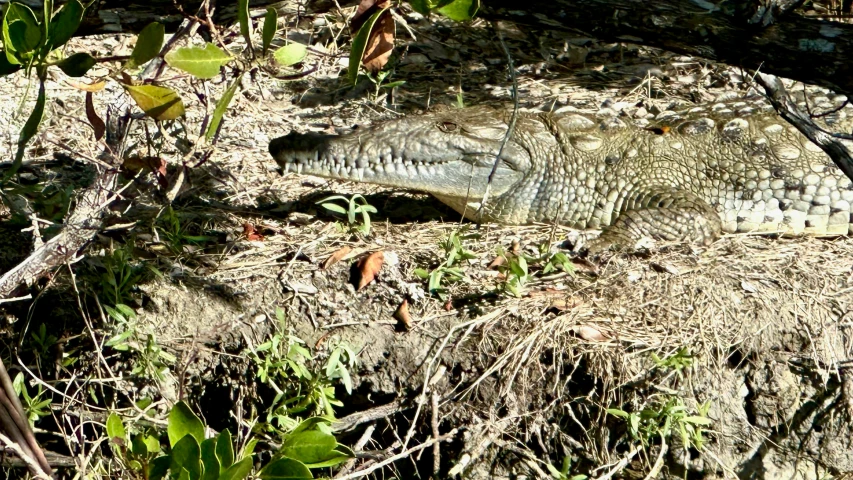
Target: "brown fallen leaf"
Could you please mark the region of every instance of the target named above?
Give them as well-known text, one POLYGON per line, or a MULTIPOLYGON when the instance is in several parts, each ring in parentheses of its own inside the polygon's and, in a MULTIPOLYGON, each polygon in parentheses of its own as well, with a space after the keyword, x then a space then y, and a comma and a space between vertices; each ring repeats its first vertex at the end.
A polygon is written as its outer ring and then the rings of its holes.
POLYGON ((571 297, 567 297, 555 299, 552 301, 549 308, 554 309, 558 311, 565 311, 576 307, 582 303, 580 299, 576 297, 572 296, 571 297))
POLYGON ((321 269, 327 269, 333 265, 339 262, 348 254, 353 250, 350 246, 343 246, 333 253, 325 260, 321 266, 321 269))
POLYGON ((255 227, 252 223, 246 222, 243 225, 243 233, 247 240, 254 241, 263 241, 264 237, 255 227))
POLYGON ((379 272, 384 262, 384 253, 381 251, 376 251, 361 259, 357 265, 360 277, 356 290, 360 290, 374 280, 376 276, 379 272))
POLYGON ((583 324, 585 325, 580 325, 573 328, 575 333, 581 338, 588 341, 594 341, 601 342, 608 341, 610 337, 596 327, 591 325, 583 324))
POLYGON ((513 240, 511 245, 510 252, 518 257, 521 253, 521 246, 520 242, 516 239, 517 240, 513 240))
POLYGON ((168 188, 168 180, 166 176, 167 172, 166 168, 167 164, 166 160, 161 157, 151 156, 142 157, 135 156, 126 158, 122 166, 127 169, 132 171, 136 171, 147 168, 152 171, 157 179, 162 188, 168 188))
POLYGON ((408 299, 404 299, 402 303, 398 307, 394 313, 392 317, 399 321, 406 330, 410 330, 412 326, 412 322, 408 307, 408 299))
POLYGON ((488 267, 487 268, 491 270, 498 270, 499 267, 504 265, 506 263, 506 259, 504 256, 500 255, 500 256, 495 257, 493 261, 489 263, 488 267))
MULTIPOLYGON (((362 63, 365 69, 373 73, 380 71, 386 64, 392 52, 395 38, 395 23, 390 10, 386 10, 375 22, 368 38, 362 59, 362 63)), ((358 32, 364 23, 378 10, 387 9, 390 5, 390 0, 362 0, 351 22, 351 32, 358 32)))
POLYGON ((95 93, 101 90, 106 86, 106 82, 102 80, 96 81, 90 84, 83 82, 77 81, 66 77, 65 82, 75 88, 83 91, 95 93))
POLYGON ((105 136, 106 127, 104 122, 97 113, 93 104, 93 92, 87 91, 85 98, 85 110, 87 118, 94 131, 96 141, 98 141, 105 136))

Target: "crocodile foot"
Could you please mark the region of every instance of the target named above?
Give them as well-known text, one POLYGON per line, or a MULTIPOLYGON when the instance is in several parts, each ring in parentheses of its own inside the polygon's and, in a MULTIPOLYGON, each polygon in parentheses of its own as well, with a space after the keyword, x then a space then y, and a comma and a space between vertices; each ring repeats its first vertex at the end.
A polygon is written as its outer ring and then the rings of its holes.
POLYGON ((596 256, 606 251, 625 252, 636 251, 644 238, 669 241, 684 241, 707 246, 720 237, 722 230, 721 218, 705 201, 688 192, 673 190, 664 190, 642 197, 641 208, 625 211, 620 214, 612 225, 604 229, 601 235, 590 242, 585 248, 587 255, 596 256))

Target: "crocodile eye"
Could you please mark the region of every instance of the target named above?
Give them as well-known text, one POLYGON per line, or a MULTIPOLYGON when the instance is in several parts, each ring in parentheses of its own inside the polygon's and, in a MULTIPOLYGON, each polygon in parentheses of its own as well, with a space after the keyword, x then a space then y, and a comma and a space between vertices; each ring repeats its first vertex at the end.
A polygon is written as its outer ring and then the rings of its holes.
POLYGON ((446 133, 450 133, 455 131, 459 128, 457 124, 450 121, 443 121, 438 124, 438 128, 443 132, 446 133))

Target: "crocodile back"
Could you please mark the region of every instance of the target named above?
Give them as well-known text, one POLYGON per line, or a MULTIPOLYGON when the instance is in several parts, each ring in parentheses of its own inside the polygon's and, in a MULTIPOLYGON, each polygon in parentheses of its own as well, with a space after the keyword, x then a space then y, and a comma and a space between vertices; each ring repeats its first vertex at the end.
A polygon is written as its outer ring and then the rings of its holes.
MULTIPOLYGON (((839 235, 851 233, 851 206, 853 202, 853 183, 841 172, 824 152, 782 119, 763 101, 732 101, 675 112, 663 112, 642 128, 618 118, 602 118, 576 113, 543 114, 523 117, 513 138, 534 153, 530 156, 544 163, 531 169, 529 177, 495 202, 495 212, 519 211, 518 206, 501 204, 522 198, 533 199, 523 213, 527 222, 556 222, 580 228, 599 228, 610 225, 623 211, 657 207, 661 190, 685 191, 698 196, 718 213, 726 232, 778 232, 789 234, 839 235)), ((842 108, 816 121, 828 130, 849 132, 852 124, 849 108, 842 108)), ((825 101, 811 99, 810 107, 826 111, 835 104, 825 97, 825 101)))

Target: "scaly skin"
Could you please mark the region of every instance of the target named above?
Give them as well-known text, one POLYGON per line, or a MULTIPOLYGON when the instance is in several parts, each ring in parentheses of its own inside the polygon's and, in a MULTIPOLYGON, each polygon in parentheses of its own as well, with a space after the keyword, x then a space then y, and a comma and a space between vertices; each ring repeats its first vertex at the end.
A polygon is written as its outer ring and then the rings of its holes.
MULTIPOLYGON (((597 119, 590 115, 530 113, 521 114, 513 134, 503 151, 487 205, 480 220, 511 224, 557 223, 577 228, 605 229, 598 245, 631 247, 642 237, 710 243, 723 232, 777 232, 785 234, 844 235, 852 232, 853 184, 816 145, 810 142, 763 104, 737 102, 693 109, 685 113, 664 112, 646 128, 631 127, 618 118, 597 119)), ((483 106, 402 118, 340 136, 292 133, 271 142, 269 151, 282 168, 322 177, 360 181, 427 192, 474 220, 488 176, 507 127, 509 112, 483 106)), ((828 129, 851 131, 846 109, 823 118, 828 129)))

